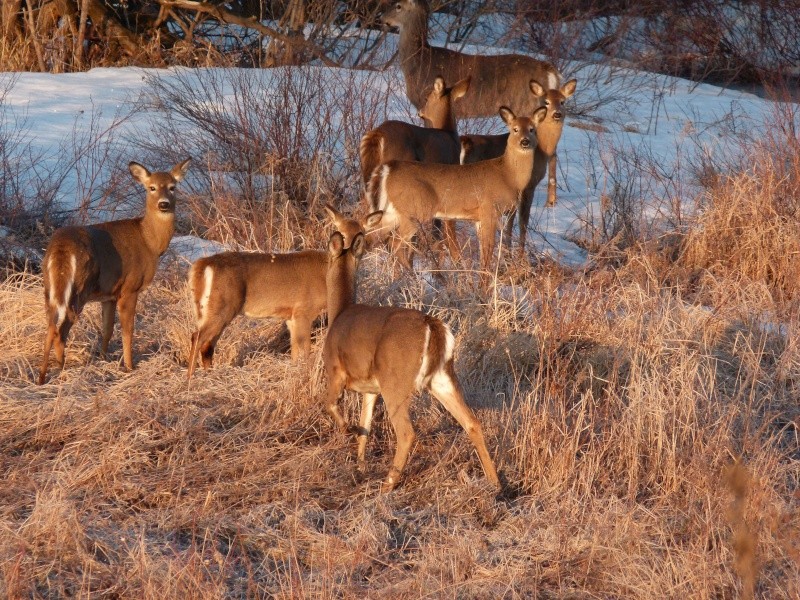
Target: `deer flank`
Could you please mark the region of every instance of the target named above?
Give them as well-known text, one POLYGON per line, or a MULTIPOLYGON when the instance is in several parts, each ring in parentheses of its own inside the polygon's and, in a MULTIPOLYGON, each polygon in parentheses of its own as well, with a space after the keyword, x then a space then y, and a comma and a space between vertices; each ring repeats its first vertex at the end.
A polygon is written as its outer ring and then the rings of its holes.
POLYGON ((562 76, 552 64, 523 55, 514 54, 496 55, 471 55, 440 47, 431 46, 428 42, 428 24, 429 6, 424 0, 399 0, 380 18, 386 24, 400 29, 398 53, 401 68, 406 82, 408 98, 417 109, 423 106, 428 92, 437 76, 444 75, 454 80, 459 80, 471 76, 472 82, 468 91, 458 104, 457 113, 461 117, 493 116, 501 105, 510 107, 515 114, 530 115, 540 106, 538 99, 530 97, 529 80, 534 79, 543 83, 548 89, 560 86, 562 76))
POLYGON ((101 352, 105 354, 113 331, 115 309, 119 311, 122 334, 124 366, 133 369, 132 340, 137 299, 139 294, 153 279, 160 257, 167 248, 174 232, 176 186, 185 176, 191 159, 187 159, 168 172, 152 173, 136 162, 129 163, 130 174, 146 189, 145 215, 141 217, 107 222, 89 226, 71 226, 58 229, 51 238, 43 262, 44 291, 47 331, 38 383, 45 383, 50 351, 54 347, 59 368, 64 369, 65 346, 68 335, 86 303, 96 301, 102 303, 102 323, 101 352))
POLYGON ((348 427, 338 408, 338 400, 346 388, 364 395, 358 430, 358 466, 363 472, 365 465, 366 444, 370 432, 373 412, 378 395, 382 395, 397 439, 397 444, 391 468, 382 485, 382 491, 389 491, 398 485, 416 435, 408 412, 411 397, 426 388, 464 428, 477 451, 486 477, 498 489, 500 485, 494 464, 485 443, 480 423, 465 402, 461 387, 455 375, 453 360, 454 338, 448 327, 439 320, 416 310, 394 307, 378 307, 355 304, 355 286, 357 267, 365 248, 364 235, 357 235, 348 248, 341 233, 333 232, 329 244, 330 263, 327 277, 329 328, 323 352, 327 383, 325 407, 341 430, 347 431, 348 427))

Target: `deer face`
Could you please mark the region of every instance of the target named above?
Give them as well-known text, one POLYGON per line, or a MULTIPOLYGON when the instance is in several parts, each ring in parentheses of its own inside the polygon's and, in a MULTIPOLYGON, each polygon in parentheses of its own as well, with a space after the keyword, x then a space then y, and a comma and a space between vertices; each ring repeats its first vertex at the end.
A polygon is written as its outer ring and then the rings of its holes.
POLYGON ((172 171, 151 173, 143 166, 135 162, 129 163, 129 169, 134 178, 142 184, 146 191, 146 205, 148 211, 171 214, 175 212, 175 195, 176 185, 185 177, 191 158, 173 167, 172 171))
POLYGON ((461 98, 468 91, 471 80, 470 76, 458 82, 450 88, 446 88, 444 79, 438 75, 434 81, 434 85, 426 100, 425 105, 419 110, 418 114, 425 122, 426 127, 433 127, 441 129, 447 127, 452 127, 452 102, 461 98))
POLYGON ((422 0, 400 0, 393 3, 391 7, 381 15, 380 20, 383 24, 393 27, 401 28, 413 17, 422 15, 427 17, 427 4, 422 0))
POLYGON ((546 112, 544 108, 538 108, 533 117, 517 117, 508 107, 501 107, 499 110, 501 117, 509 128, 509 136, 507 144, 508 147, 523 153, 533 152, 536 146, 536 128, 543 118, 546 112))
POLYGON ((557 123, 562 122, 564 118, 563 107, 563 103, 574 94, 578 80, 572 79, 559 88, 545 90, 544 87, 534 80, 530 80, 530 88, 533 94, 539 98, 541 103, 547 110, 546 120, 557 123))

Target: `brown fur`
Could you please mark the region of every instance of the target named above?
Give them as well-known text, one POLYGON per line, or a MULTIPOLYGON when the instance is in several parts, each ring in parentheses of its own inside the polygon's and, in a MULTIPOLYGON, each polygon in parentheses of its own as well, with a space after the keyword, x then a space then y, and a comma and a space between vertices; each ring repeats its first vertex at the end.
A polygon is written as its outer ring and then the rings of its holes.
MULTIPOLYGON (((311 329, 313 322, 327 307, 326 275, 328 268, 328 252, 307 250, 288 254, 227 252, 200 259, 193 264, 189 274, 189 284, 198 329, 193 333, 187 376, 192 377, 199 353, 204 368, 211 367, 217 341, 228 324, 239 314, 257 318, 275 317, 285 320, 290 333, 292 361, 309 354, 311 346, 311 329), (206 273, 211 273, 210 286, 207 288, 206 273)), ((325 206, 335 227, 349 240, 377 220, 368 217, 363 224, 343 216, 331 206, 325 206)))
POLYGON ((411 241, 419 225, 435 218, 477 221, 482 268, 487 271, 493 254, 496 225, 500 214, 515 208, 519 195, 528 183, 533 166, 535 128, 544 116, 545 108, 538 109, 533 118, 517 117, 509 109, 502 107, 500 113, 512 133, 504 155, 487 161, 465 165, 428 164, 392 161, 385 165, 374 174, 368 190, 372 205, 384 211, 385 230, 396 233, 391 246, 405 267, 412 269, 411 241))
MULTIPOLYGON (((531 81, 531 90, 534 95, 544 98, 547 111, 545 118, 537 127, 537 141, 531 178, 521 196, 518 208, 519 214, 519 236, 520 252, 524 253, 527 234, 527 227, 535 188, 544 177, 546 170, 550 167, 551 176, 548 182, 548 193, 547 206, 553 206, 556 201, 556 172, 554 164, 557 146, 560 139, 564 123, 563 102, 574 93, 577 80, 570 80, 558 89, 546 90, 535 81, 531 81)), ((467 135, 461 137, 461 164, 469 164, 501 156, 505 150, 508 134, 500 135, 467 135)), ((504 229, 507 247, 511 242, 515 212, 510 213, 504 229)))
POLYGON ((175 185, 184 178, 189 163, 188 159, 167 172, 151 173, 137 163, 130 163, 131 174, 146 188, 146 209, 143 217, 107 222, 85 227, 77 226, 60 228, 52 236, 43 261, 44 294, 48 328, 38 383, 45 382, 50 351, 54 344, 59 367, 64 367, 64 351, 68 333, 87 302, 98 301, 102 303, 103 325, 101 351, 105 355, 113 329, 116 308, 119 312, 122 332, 124 365, 128 369, 133 369, 132 340, 135 312, 138 295, 153 279, 159 258, 168 246, 174 231, 175 185))
POLYGON ((456 419, 468 434, 478 453, 486 476, 493 485, 499 487, 499 480, 492 460, 486 447, 480 424, 466 403, 453 369, 452 336, 442 322, 416 310, 394 307, 378 307, 355 304, 355 282, 358 263, 364 251, 365 243, 363 236, 357 236, 348 249, 341 235, 336 231, 329 241, 328 310, 330 324, 323 352, 323 357, 328 381, 325 402, 326 408, 341 430, 347 430, 347 425, 338 408, 338 400, 345 388, 364 394, 358 436, 358 462, 361 469, 365 467, 365 451, 375 403, 381 393, 398 441, 392 465, 382 487, 386 491, 393 489, 399 481, 415 437, 414 429, 409 416, 409 405, 413 394, 424 388, 429 390, 456 419))
POLYGON ((460 80, 471 75, 472 81, 470 89, 459 103, 457 111, 460 117, 494 116, 501 105, 510 107, 515 114, 530 116, 540 105, 538 99, 530 97, 529 80, 534 79, 549 87, 560 86, 561 75, 552 64, 526 56, 513 54, 499 55, 471 55, 444 48, 431 46, 428 42, 428 4, 423 0, 399 0, 382 17, 383 23, 400 28, 399 53, 400 65, 406 82, 408 98, 417 109, 423 106, 427 92, 437 76, 442 75, 454 80, 460 80))

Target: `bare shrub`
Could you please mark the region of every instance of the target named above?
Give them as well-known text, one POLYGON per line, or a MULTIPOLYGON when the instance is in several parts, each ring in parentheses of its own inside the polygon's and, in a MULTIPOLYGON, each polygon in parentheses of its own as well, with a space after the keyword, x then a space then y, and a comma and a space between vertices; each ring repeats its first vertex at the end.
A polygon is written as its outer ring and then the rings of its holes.
POLYGON ((269 71, 235 70, 179 71, 171 75, 148 74, 149 88, 142 100, 145 110, 158 111, 157 126, 137 137, 133 143, 149 155, 170 161, 173 156, 193 155, 206 167, 193 182, 192 222, 209 238, 253 248, 291 249, 301 247, 301 241, 314 239, 313 215, 321 214, 321 206, 329 201, 336 205, 355 201, 359 186, 358 147, 361 135, 384 117, 391 94, 380 74, 345 70, 322 73, 312 66, 300 69, 281 68, 269 71))

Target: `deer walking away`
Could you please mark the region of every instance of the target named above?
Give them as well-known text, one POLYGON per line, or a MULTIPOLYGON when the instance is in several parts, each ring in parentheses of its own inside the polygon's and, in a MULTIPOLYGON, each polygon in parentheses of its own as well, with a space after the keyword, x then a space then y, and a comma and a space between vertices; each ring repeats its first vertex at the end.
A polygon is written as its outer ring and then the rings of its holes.
MULTIPOLYGON (((383 397, 387 413, 396 435, 396 448, 391 467, 382 485, 383 492, 393 489, 399 482, 415 438, 414 428, 409 413, 410 402, 416 392, 427 389, 462 426, 476 449, 486 477, 498 489, 500 485, 495 466, 487 449, 480 423, 466 403, 454 370, 453 351, 455 343, 452 333, 444 323, 419 311, 405 308, 369 306, 355 303, 357 268, 366 246, 363 234, 357 234, 348 248, 340 232, 333 232, 329 242, 330 263, 327 276, 329 329, 322 352, 327 380, 325 407, 341 431, 348 431, 347 423, 338 408, 338 401, 344 390, 349 389, 363 394, 359 426, 357 430, 358 442, 357 458, 360 471, 365 469, 367 440, 370 433, 374 408, 379 394, 383 397)), ((370 215, 380 218, 380 211, 370 215)))
POLYGON ((50 351, 54 347, 58 366, 63 370, 65 359, 65 346, 69 332, 87 303, 95 301, 102 303, 102 322, 101 353, 105 355, 113 331, 115 311, 119 311, 122 336, 124 366, 133 369, 132 340, 138 295, 153 280, 160 256, 166 251, 174 231, 176 185, 184 179, 191 159, 187 159, 166 172, 152 173, 136 162, 130 162, 129 169, 132 175, 146 190, 145 213, 142 217, 107 222, 89 226, 73 226, 60 228, 53 234, 43 260, 44 291, 47 331, 38 383, 43 385, 47 373, 50 351))

